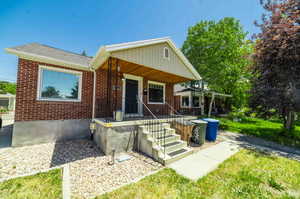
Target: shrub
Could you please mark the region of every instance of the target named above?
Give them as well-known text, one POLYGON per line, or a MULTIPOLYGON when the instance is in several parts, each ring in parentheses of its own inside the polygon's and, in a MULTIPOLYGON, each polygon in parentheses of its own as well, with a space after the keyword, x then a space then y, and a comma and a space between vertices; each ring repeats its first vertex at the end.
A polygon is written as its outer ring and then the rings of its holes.
POLYGON ((9 112, 8 111, 8 109, 4 107, 0 107, 0 114, 3 113, 9 112))

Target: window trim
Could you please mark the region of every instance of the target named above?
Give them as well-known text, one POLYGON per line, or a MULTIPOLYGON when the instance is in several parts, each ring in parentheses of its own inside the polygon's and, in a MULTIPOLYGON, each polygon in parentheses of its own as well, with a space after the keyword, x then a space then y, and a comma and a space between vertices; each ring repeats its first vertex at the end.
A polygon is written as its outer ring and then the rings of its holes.
POLYGON ((154 81, 150 81, 150 79, 147 84, 147 90, 148 94, 147 96, 148 100, 148 104, 165 104, 165 90, 166 86, 165 83, 158 82, 154 81), (163 102, 150 102, 149 95, 150 97, 149 92, 150 94, 149 89, 149 84, 160 85, 164 86, 163 87, 163 102))
POLYGON ((73 70, 66 69, 49 66, 43 65, 39 65, 38 77, 37 94, 36 100, 39 101, 44 101, 69 102, 81 102, 82 94, 82 72, 73 70), (78 99, 67 99, 49 98, 42 98, 41 95, 41 88, 43 79, 42 76, 42 72, 44 69, 53 71, 67 73, 79 76, 78 93, 78 99))
POLYGON ((190 108, 191 104, 190 103, 190 96, 188 95, 181 95, 180 98, 180 104, 181 108, 190 108), (187 106, 183 106, 182 102, 184 101, 182 99, 183 97, 187 97, 188 99, 189 105, 187 106))
POLYGON ((201 101, 200 96, 191 96, 191 107, 194 108, 200 108, 201 106, 200 107, 201 101), (193 97, 198 97, 199 101, 199 106, 194 106, 193 103, 193 97))
POLYGON ((170 60, 170 49, 168 47, 164 47, 163 50, 163 55, 164 59, 170 60), (165 56, 165 50, 168 50, 168 57, 165 56))

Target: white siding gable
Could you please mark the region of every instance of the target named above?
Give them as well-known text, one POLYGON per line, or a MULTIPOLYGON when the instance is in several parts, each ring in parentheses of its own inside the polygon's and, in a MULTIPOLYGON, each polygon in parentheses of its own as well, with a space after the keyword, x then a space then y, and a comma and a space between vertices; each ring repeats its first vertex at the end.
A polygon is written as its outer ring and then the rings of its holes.
POLYGON ((146 66, 155 69, 173 74, 187 78, 191 79, 195 78, 191 72, 181 60, 171 47, 167 42, 163 43, 155 44, 152 45, 134 48, 126 49, 118 51, 111 52, 111 56, 117 58, 130 62, 146 66), (164 51, 165 47, 169 49, 169 59, 164 58, 164 51))

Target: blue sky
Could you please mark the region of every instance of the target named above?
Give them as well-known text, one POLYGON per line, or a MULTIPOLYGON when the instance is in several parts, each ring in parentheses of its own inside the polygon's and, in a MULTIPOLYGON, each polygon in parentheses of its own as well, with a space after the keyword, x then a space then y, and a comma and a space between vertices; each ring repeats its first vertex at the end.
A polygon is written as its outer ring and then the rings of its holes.
POLYGON ((86 49, 87 54, 93 56, 101 45, 170 36, 179 48, 181 46, 186 37, 188 27, 193 25, 201 20, 218 20, 224 17, 234 17, 240 20, 245 30, 252 34, 259 31, 253 24, 254 20, 259 20, 263 11, 258 0, 144 0, 1 0, 0 11, 0 80, 16 81, 17 61, 16 56, 4 53, 4 48, 25 44, 31 42, 36 42, 79 53, 86 49))

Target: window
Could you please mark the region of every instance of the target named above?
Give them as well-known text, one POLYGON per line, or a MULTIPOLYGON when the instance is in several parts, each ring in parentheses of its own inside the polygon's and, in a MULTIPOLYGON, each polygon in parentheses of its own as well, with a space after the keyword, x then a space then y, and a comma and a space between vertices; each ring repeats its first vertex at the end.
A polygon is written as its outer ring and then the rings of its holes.
POLYGON ((169 59, 170 57, 168 56, 170 56, 169 52, 169 48, 165 47, 164 50, 164 57, 165 59, 169 59))
POLYGON ((181 99, 181 106, 184 107, 189 107, 189 96, 182 96, 181 99))
POLYGON ((200 107, 200 100, 199 96, 192 96, 192 106, 195 107, 200 107))
POLYGON ((161 104, 165 103, 164 102, 165 96, 165 84, 156 82, 149 81, 148 84, 148 103, 161 104))
POLYGON ((40 66, 39 71, 39 75, 38 96, 38 100, 67 101, 81 101, 81 85, 82 73, 80 72, 69 70, 51 67, 44 66, 40 66))

